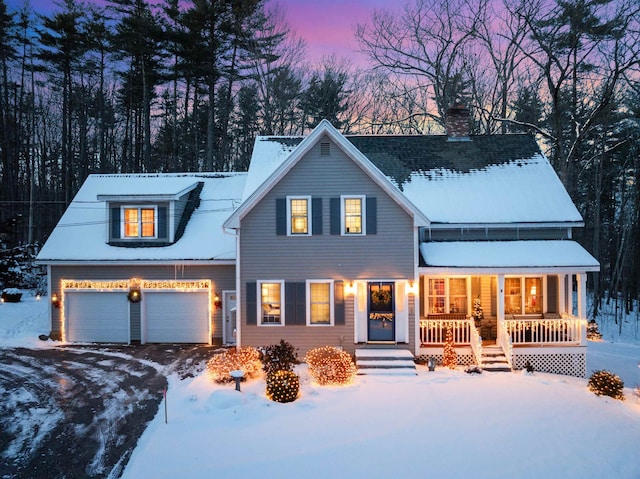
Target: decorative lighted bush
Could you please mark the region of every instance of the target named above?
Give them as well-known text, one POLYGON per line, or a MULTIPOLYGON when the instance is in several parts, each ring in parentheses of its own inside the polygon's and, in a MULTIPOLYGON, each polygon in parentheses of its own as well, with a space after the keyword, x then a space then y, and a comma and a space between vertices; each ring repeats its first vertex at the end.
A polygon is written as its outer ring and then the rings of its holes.
POLYGON ((291 371, 279 370, 268 374, 266 378, 266 394, 269 399, 275 401, 275 402, 286 403, 294 401, 298 396, 300 384, 298 376, 291 371))
POLYGON ((309 367, 309 373, 319 385, 344 385, 352 382, 357 372, 356 367, 350 355, 344 351, 330 346, 321 347, 313 349, 307 352, 305 359, 309 367))
POLYGON ((237 349, 229 349, 222 353, 215 355, 207 361, 207 370, 210 376, 215 382, 222 383, 234 381, 229 374, 232 371, 241 369, 244 373, 244 378, 249 379, 259 376, 262 368, 262 363, 260 359, 260 353, 256 348, 250 347, 237 349))
POLYGON ((624 384, 620 377, 606 370, 594 371, 589 379, 588 384, 589 389, 597 395, 603 395, 611 397, 615 399, 624 400, 623 388, 624 384))
POLYGON ((280 340, 280 343, 268 346, 264 348, 262 360, 264 373, 268 374, 279 370, 292 371, 297 362, 297 357, 296 348, 292 345, 284 340, 280 340))

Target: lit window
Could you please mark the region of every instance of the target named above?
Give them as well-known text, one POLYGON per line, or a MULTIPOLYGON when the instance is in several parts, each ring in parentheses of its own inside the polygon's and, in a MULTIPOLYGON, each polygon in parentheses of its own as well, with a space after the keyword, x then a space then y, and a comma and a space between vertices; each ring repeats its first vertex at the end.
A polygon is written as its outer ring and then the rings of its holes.
POLYGON ((467 278, 433 278, 428 280, 428 314, 446 314, 450 313, 467 314, 468 309, 467 278))
POLYGON ((259 282, 258 286, 260 294, 260 318, 261 324, 270 325, 282 325, 283 323, 282 311, 281 307, 283 294, 282 290, 283 284, 282 282, 259 282))
POLYGON ((516 277, 505 278, 505 314, 524 314, 539 314, 543 312, 542 306, 543 304, 543 283, 541 277, 530 277, 528 278, 516 277))
POLYGON ((331 281, 307 281, 307 291, 308 325, 329 325, 333 324, 333 310, 332 306, 333 300, 333 290, 331 281))
POLYGON ((343 234, 348 235, 362 235, 364 232, 363 222, 364 214, 364 197, 360 196, 356 197, 342 197, 343 221, 343 234))
POLYGON ((542 279, 538 277, 536 278, 525 278, 525 314, 535 314, 542 313, 542 279))
POLYGON ((123 230, 124 228, 123 236, 126 238, 154 238, 157 236, 156 229, 156 220, 157 216, 155 207, 123 207, 123 214, 124 221, 123 230))
POLYGON ((289 197, 288 200, 289 233, 292 235, 309 235, 309 213, 310 199, 307 197, 289 197))

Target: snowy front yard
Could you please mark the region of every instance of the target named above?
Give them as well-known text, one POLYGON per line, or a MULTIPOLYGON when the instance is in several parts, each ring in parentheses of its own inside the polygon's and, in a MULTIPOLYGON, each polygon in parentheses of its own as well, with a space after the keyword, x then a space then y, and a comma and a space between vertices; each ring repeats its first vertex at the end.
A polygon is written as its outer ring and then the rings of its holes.
MULTIPOLYGON (((243 384, 241 394, 231 386, 214 385, 205 374, 183 380, 171 374, 167 398, 140 439, 122 476, 128 479, 197 478, 398 478, 421 477, 526 478, 593 478, 640 479, 640 402, 631 389, 640 384, 640 345, 633 338, 628 342, 589 343, 588 370, 606 368, 621 376, 625 383, 626 402, 596 396, 586 389, 586 380, 549 374, 498 373, 474 375, 438 368, 434 373, 420 367, 418 377, 358 377, 354 384, 344 388, 316 386, 309 380, 305 365, 298 368, 302 380, 301 395, 294 403, 280 404, 266 400, 262 379, 243 384), (165 403, 169 420, 165 424, 165 403)), ((51 342, 43 343, 31 338, 48 330, 41 306, 28 302, 0 311, 0 346, 51 347, 51 342)))

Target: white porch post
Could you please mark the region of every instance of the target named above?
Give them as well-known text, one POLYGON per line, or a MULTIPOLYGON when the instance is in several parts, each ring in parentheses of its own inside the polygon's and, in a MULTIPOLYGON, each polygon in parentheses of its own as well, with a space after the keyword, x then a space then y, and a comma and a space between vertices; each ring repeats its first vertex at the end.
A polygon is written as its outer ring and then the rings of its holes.
POLYGON ((576 274, 577 280, 577 296, 578 304, 577 315, 579 319, 586 319, 586 285, 587 277, 586 273, 576 274))
POLYGON ((567 312, 566 304, 566 300, 567 294, 566 296, 567 285, 566 274, 558 274, 558 306, 560 315, 567 312))
POLYGON ((499 274, 497 277, 497 302, 496 307, 497 319, 499 323, 504 322, 504 289, 505 279, 504 274, 499 274))

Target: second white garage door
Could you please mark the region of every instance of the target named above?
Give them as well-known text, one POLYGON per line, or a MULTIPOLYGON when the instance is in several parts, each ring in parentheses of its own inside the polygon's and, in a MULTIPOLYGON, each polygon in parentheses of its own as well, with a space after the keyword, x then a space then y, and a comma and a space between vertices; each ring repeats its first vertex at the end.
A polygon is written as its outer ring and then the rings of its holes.
POLYGON ((144 292, 143 299, 142 340, 148 343, 210 343, 209 316, 209 292, 163 292, 144 292))

